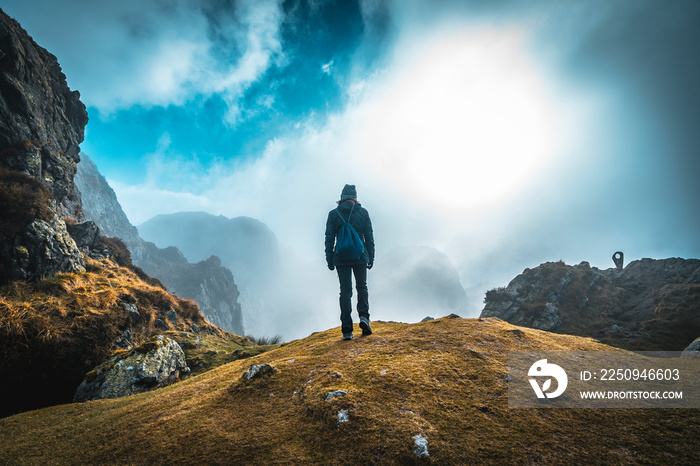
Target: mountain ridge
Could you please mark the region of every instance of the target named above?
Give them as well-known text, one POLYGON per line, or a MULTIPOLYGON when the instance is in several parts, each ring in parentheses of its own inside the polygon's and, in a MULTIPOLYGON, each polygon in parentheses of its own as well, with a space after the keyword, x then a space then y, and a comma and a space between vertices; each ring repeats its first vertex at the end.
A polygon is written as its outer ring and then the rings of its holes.
POLYGON ((679 258, 657 259, 644 258, 630 263, 621 269, 599 269, 586 262, 573 266, 558 262, 547 262, 531 269, 526 269, 503 287, 488 291, 481 317, 497 317, 515 324, 557 332, 597 338, 609 344, 628 349, 647 351, 681 351, 700 334, 700 316, 697 311, 700 307, 700 260, 679 258))
POLYGON ((695 432, 700 425, 699 410, 647 409, 509 409, 507 395, 508 351, 604 350, 620 351, 588 338, 563 335, 515 326, 495 319, 445 318, 417 324, 374 322, 374 335, 343 342, 337 328, 314 334, 245 361, 236 361, 163 389, 125 398, 59 406, 0 419, 0 430, 5 441, 0 444, 0 459, 13 458, 17 463, 46 461, 63 462, 150 464, 154 462, 219 463, 406 464, 429 462, 444 464, 495 463, 604 463, 627 464, 676 462, 691 463, 697 459, 695 432), (245 375, 252 367, 271 365, 267 374, 247 379, 245 375), (428 456, 417 457, 417 441, 423 442, 428 456), (60 442, 45 443, 45 438, 58 438, 60 442))
POLYGON ((151 276, 157 278, 172 292, 184 298, 195 300, 203 313, 211 322, 226 330, 241 335, 245 333, 237 284, 230 270, 222 265, 219 257, 211 256, 191 264, 184 256, 180 250, 171 245, 165 248, 159 248, 153 243, 143 240, 136 227, 131 224, 118 201, 116 194, 99 170, 97 166, 88 155, 81 153, 82 158, 77 170, 75 181, 81 196, 84 217, 95 222, 103 235, 121 238, 130 251, 133 262, 151 276))

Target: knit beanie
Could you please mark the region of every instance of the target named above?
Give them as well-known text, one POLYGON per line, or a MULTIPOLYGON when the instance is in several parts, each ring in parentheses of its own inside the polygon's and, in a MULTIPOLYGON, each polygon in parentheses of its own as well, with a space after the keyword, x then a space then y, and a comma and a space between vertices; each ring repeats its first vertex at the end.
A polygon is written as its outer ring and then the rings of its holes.
POLYGON ((346 184, 343 189, 341 195, 341 200, 355 199, 357 198, 357 194, 355 185, 352 185, 346 184))

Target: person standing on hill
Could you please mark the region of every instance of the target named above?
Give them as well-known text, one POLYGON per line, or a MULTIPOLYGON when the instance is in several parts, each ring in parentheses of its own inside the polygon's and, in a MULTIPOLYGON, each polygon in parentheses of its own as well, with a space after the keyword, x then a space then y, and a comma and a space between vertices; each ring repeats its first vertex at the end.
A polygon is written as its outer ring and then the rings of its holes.
POLYGON ((325 235, 325 251, 328 268, 332 271, 337 270, 340 286, 340 312, 341 328, 344 340, 349 340, 353 338, 352 302, 352 275, 354 275, 357 293, 357 309, 363 336, 372 334, 369 317, 369 297, 367 283, 367 271, 373 267, 375 249, 372 225, 368 211, 357 201, 356 186, 345 184, 337 208, 330 211, 327 219, 325 235))

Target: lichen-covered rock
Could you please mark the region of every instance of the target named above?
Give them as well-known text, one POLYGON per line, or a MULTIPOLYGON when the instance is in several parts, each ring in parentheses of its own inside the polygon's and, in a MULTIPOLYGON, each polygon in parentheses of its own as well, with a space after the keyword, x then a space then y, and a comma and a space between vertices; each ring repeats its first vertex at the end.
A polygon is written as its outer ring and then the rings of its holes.
POLYGON ((421 435, 417 435, 413 437, 415 447, 414 452, 415 456, 418 457, 429 456, 428 449, 428 442, 427 438, 421 435))
POLYGON ((74 241, 68 233, 65 223, 55 215, 50 221, 34 219, 22 230, 15 236, 13 241, 4 243, 0 252, 0 281, 10 279, 34 280, 60 273, 85 271, 83 258, 74 241))
POLYGON ((160 334, 146 343, 127 352, 113 357, 87 374, 85 378, 76 391, 74 401, 79 402, 91 400, 121 397, 144 392, 169 385, 177 381, 181 373, 189 372, 184 352, 177 342, 160 334))

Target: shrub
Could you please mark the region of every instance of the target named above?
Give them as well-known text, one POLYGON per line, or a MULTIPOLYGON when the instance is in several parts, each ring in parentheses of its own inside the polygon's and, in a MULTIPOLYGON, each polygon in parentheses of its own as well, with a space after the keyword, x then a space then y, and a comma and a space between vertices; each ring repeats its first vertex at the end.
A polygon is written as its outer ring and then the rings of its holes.
POLYGON ((282 335, 276 335, 272 337, 267 337, 263 336, 257 337, 247 335, 244 337, 253 342, 257 345, 263 346, 268 345, 273 345, 280 344, 282 340, 282 335))
POLYGON ((510 296, 507 292, 505 287, 499 287, 487 291, 484 299, 484 303, 495 303, 507 301, 511 300, 510 296))
POLYGON ((22 152, 26 152, 30 150, 32 146, 41 147, 42 145, 40 141, 36 140, 22 140, 14 143, 14 144, 0 152, 0 160, 4 160, 15 155, 16 154, 22 152))
POLYGON ((54 214, 49 202, 54 198, 50 190, 39 181, 24 173, 0 167, 0 236, 11 237, 18 233, 29 220, 36 218, 47 221, 51 219, 54 214))

